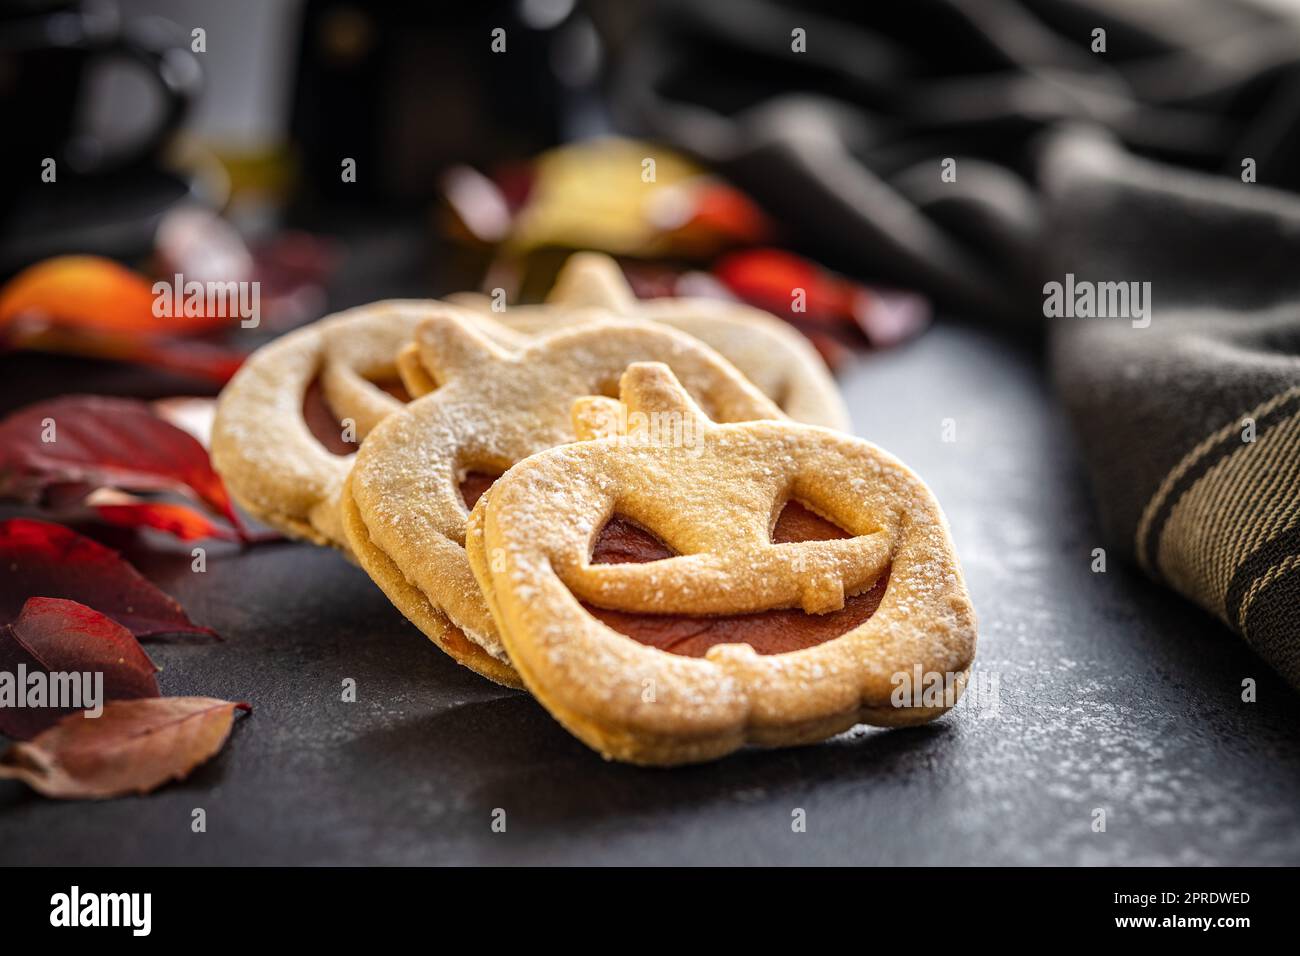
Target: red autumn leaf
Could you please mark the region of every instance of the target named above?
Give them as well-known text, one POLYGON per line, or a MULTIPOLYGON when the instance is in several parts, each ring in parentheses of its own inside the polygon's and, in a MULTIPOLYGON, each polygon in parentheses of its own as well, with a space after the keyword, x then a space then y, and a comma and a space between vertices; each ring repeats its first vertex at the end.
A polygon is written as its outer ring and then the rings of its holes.
POLYGON ((234 541, 242 540, 239 533, 229 528, 215 523, 196 509, 183 504, 148 500, 111 489, 98 489, 86 497, 85 504, 96 516, 108 523, 129 528, 150 527, 170 534, 182 541, 191 541, 212 538, 234 541))
POLYGON ((67 799, 99 799, 135 793, 147 793, 172 780, 182 779, 221 750, 231 731, 235 710, 251 711, 251 705, 200 697, 161 697, 107 703, 101 717, 89 720, 79 714, 69 715, 30 742, 14 744, 0 759, 0 779, 19 779, 47 797, 67 799))
POLYGON ((13 700, 0 693, 0 733, 25 740, 49 727, 65 714, 89 706, 90 701, 82 697, 80 707, 68 702, 60 707, 47 695, 32 701, 25 679, 34 673, 76 675, 79 683, 81 674, 102 675, 99 701, 160 696, 155 676, 157 669, 129 630, 102 613, 77 602, 54 598, 32 597, 24 605, 17 619, 0 628, 0 671, 14 679, 13 700))
POLYGON ((155 676, 158 670, 130 631, 105 614, 77 602, 60 598, 32 597, 26 601, 17 619, 5 626, 8 634, 24 646, 43 666, 52 671, 105 671, 105 692, 113 699, 128 699, 160 695, 155 676))
POLYGON ((192 622, 178 603, 139 574, 119 553, 58 524, 31 519, 17 518, 0 522, 0 568, 5 569, 4 587, 0 587, 0 623, 16 619, 27 596, 63 597, 92 607, 126 627, 138 640, 178 634, 215 637, 215 632, 192 622))
POLYGON ((159 339, 153 341, 133 343, 124 349, 118 349, 108 343, 92 343, 73 348, 47 349, 53 351, 64 351, 100 358, 110 358, 146 365, 180 375, 187 375, 224 385, 238 370, 248 356, 246 352, 208 343, 185 339, 159 339))
POLYGON ((727 255, 713 266, 713 272, 731 291, 749 303, 784 317, 833 324, 850 321, 855 287, 845 280, 794 254, 774 249, 754 249, 727 255), (792 307, 794 291, 803 290, 805 312, 793 312, 792 307))
POLYGON ((184 376, 191 376, 220 384, 227 382, 247 357, 243 351, 188 338, 156 338, 122 333, 102 332, 85 328, 71 328, 20 318, 0 328, 0 352, 7 348, 71 354, 147 365, 184 376))
POLYGON ((23 407, 0 422, 0 495, 38 502, 49 487, 64 484, 114 487, 134 491, 169 491, 196 497, 226 519, 242 535, 244 529, 219 476, 213 470, 206 451, 196 438, 159 417, 145 401, 95 396, 68 396, 23 407))
POLYGON ((874 348, 890 347, 918 334, 931 322, 930 302, 918 293, 869 287, 844 278, 794 254, 775 249, 753 249, 726 256, 713 267, 714 274, 735 294, 745 301, 786 318, 804 331, 827 357, 836 350, 825 336, 816 335, 818 326, 828 333, 857 335, 858 329, 874 348), (802 290, 802 311, 795 311, 795 290, 802 290))
POLYGON ((756 203, 745 193, 725 183, 708 178, 694 192, 691 218, 686 228, 710 231, 738 243, 753 244, 770 240, 775 230, 773 223, 756 203))

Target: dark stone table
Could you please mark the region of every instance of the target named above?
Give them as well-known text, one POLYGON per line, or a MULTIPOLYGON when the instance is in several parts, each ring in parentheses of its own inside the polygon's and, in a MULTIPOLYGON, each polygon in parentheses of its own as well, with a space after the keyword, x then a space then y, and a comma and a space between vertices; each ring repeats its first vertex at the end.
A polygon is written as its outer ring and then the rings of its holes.
MULTIPOLYGON (((977 692, 935 725, 898 732, 862 728, 822 745, 778 752, 747 752, 713 764, 664 772, 607 764, 566 733, 526 694, 504 690, 457 666, 407 624, 363 573, 332 552, 290 542, 251 549, 213 546, 205 575, 191 573, 188 551, 153 538, 149 547, 119 539, 141 570, 226 638, 222 644, 151 644, 164 692, 249 700, 256 710, 239 722, 225 752, 186 781, 147 797, 96 803, 51 803, 10 782, 0 783, 0 862, 83 864, 595 863, 990 864, 1300 863, 1300 699, 1215 620, 1112 561, 1106 574, 1091 573, 1091 550, 1100 544, 1069 428, 1054 408, 1034 355, 978 329, 946 323, 900 351, 866 358, 842 377, 858 431, 899 455, 928 480, 948 513, 980 619, 977 692), (1258 703, 1240 701, 1244 677, 1258 680, 1258 703), (191 811, 206 809, 207 833, 190 832, 191 811), (357 680, 358 702, 341 702, 343 678, 357 680), (956 442, 940 441, 945 418, 956 420, 956 442), (806 811, 806 833, 791 832, 794 809, 806 811), (1095 808, 1106 810, 1106 832, 1092 831, 1095 808), (491 829, 496 808, 506 810, 506 832, 491 829)), ((4 410, 55 390, 57 360, 9 356, 0 389, 4 410)), ((122 389, 122 373, 97 367, 78 382, 85 391, 122 389)))

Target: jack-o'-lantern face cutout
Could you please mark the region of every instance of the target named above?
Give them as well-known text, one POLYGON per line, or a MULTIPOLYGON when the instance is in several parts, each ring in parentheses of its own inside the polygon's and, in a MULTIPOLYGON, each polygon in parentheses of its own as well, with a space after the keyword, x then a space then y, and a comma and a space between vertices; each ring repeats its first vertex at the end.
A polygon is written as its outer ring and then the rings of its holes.
POLYGON ((717 757, 746 743, 783 744, 819 740, 861 721, 893 726, 930 720, 947 708, 891 699, 900 673, 939 672, 961 688, 975 652, 975 619, 941 511, 927 487, 905 466, 868 442, 825 429, 774 421, 714 424, 665 367, 650 363, 631 366, 622 380, 622 405, 605 398, 584 399, 573 409, 578 430, 592 439, 552 449, 517 465, 477 503, 466 548, 512 661, 531 691, 568 728, 605 755, 641 763, 681 763, 717 757), (642 544, 601 561, 610 524, 642 544), (792 502, 807 515, 800 541, 776 532, 792 502), (685 633, 661 642, 662 619, 685 633), (808 625, 841 615, 832 626, 808 625), (785 621, 771 636, 773 615, 785 621))
MULTIPOLYGON (((609 608, 584 602, 582 607, 606 625, 647 645, 677 654, 701 657, 717 644, 746 643, 762 654, 783 653, 812 646, 843 635, 869 618, 876 611, 889 580, 886 570, 869 589, 846 597, 843 607, 821 614, 810 614, 799 608, 776 608, 763 611, 710 615, 686 614, 653 614, 609 608)), ((677 553, 651 532, 622 515, 613 516, 595 538, 590 564, 645 562, 673 556, 677 553)), ((849 534, 793 498, 782 507, 772 530, 772 542, 783 543, 844 538, 849 534)))
POLYGON ((577 438, 570 410, 578 397, 615 393, 621 375, 632 361, 653 360, 670 364, 692 395, 722 420, 785 419, 780 410, 711 349, 677 330, 632 320, 595 320, 539 337, 514 340, 506 329, 494 330, 486 319, 468 319, 451 308, 420 325, 414 346, 403 352, 398 363, 406 388, 416 398, 369 433, 359 452, 342 497, 341 515, 351 552, 396 605, 437 643, 463 663, 501 683, 519 685, 464 552, 467 510, 493 478, 528 456, 577 438))

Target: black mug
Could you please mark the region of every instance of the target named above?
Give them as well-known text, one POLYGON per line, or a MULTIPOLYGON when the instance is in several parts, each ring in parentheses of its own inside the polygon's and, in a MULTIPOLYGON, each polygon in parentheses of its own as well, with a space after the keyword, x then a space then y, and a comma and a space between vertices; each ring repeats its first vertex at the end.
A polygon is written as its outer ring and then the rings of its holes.
POLYGON ((50 0, 0 0, 0 123, 4 123, 7 156, 2 160, 12 184, 38 183, 49 159, 55 160, 57 175, 94 176, 113 173, 149 162, 182 121, 201 84, 201 70, 184 37, 175 26, 157 18, 122 19, 112 3, 50 0), (101 58, 113 58, 137 65, 160 92, 161 107, 149 127, 128 142, 108 149, 77 127, 88 67, 101 58))

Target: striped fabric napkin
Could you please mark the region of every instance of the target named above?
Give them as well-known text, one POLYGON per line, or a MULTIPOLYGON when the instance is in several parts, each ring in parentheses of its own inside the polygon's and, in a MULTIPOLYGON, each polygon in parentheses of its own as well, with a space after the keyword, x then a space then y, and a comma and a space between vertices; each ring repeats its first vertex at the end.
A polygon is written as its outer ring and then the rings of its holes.
POLYGON ((1045 152, 1043 181, 1050 211, 1054 274, 1074 276, 1075 285, 1113 281, 1150 283, 1147 317, 1061 317, 1053 320, 1053 372, 1081 439, 1108 537, 1153 578, 1172 587, 1222 619, 1296 687, 1300 682, 1300 198, 1259 185, 1238 184, 1137 159, 1104 136, 1080 132, 1059 137, 1045 152))

